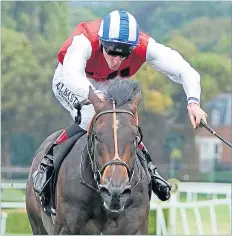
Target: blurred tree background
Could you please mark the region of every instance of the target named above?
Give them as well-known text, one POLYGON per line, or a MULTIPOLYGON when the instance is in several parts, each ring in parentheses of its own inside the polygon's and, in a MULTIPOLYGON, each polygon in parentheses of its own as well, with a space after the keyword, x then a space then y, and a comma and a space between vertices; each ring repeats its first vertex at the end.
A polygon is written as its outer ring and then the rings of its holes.
MULTIPOLYGON (((136 17, 142 30, 149 34, 158 42, 177 50, 201 75, 202 95, 202 106, 219 93, 232 93, 231 54, 231 2, 225 2, 136 2, 85 2, 37 2, 6 1, 2 3, 2 61, 1 65, 2 69, 2 166, 16 165, 21 166, 30 166, 34 153, 37 147, 49 134, 70 124, 72 121, 70 116, 54 97, 51 87, 52 79, 57 63, 57 53, 61 45, 78 23, 89 20, 100 19, 110 11, 119 8, 124 8, 136 17)), ((176 174, 180 179, 187 174, 193 179, 197 180, 198 162, 194 139, 197 132, 192 129, 187 115, 186 98, 182 86, 171 81, 165 76, 154 70, 148 65, 144 65, 134 77, 140 81, 143 92, 144 100, 140 107, 140 124, 144 132, 145 143, 153 155, 154 161, 165 177, 169 176, 170 161, 172 156, 182 167, 176 174)))

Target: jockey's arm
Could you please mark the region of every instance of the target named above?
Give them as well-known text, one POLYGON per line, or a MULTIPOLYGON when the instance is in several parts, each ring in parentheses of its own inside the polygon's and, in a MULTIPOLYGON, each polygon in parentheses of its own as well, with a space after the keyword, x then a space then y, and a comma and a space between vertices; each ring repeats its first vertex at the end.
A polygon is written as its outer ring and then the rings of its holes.
POLYGON ((200 76, 198 72, 190 66, 190 64, 186 61, 183 58, 178 52, 157 42, 151 37, 148 44, 146 56, 147 62, 151 64, 153 68, 162 73, 166 75, 175 82, 182 84, 187 97, 188 104, 191 103, 200 103, 200 95, 201 91, 200 80, 200 76))
POLYGON ((63 65, 63 75, 65 79, 67 87, 76 94, 84 99, 88 98, 89 88, 90 85, 94 90, 96 94, 101 92, 97 90, 94 87, 87 78, 86 76, 85 69, 87 60, 91 57, 92 49, 90 41, 82 34, 74 37, 71 45, 70 45, 64 58, 63 65))
MULTIPOLYGON (((72 44, 70 45, 64 58, 62 69, 62 77, 63 77, 62 81, 66 88, 74 94, 75 94, 79 102, 83 101, 84 99, 88 99, 89 90, 89 86, 91 86, 96 94, 102 99, 101 91, 96 90, 96 89, 88 79, 85 73, 86 62, 90 58, 92 51, 91 43, 89 41, 84 35, 78 35, 73 38, 72 44)), ((94 109, 91 104, 87 106, 83 106, 81 112, 82 116, 82 120, 80 126, 82 129, 87 130, 90 122, 94 114, 94 109)), ((65 106, 70 112, 74 119, 76 115, 76 110, 73 108, 69 108, 64 102, 65 106)))

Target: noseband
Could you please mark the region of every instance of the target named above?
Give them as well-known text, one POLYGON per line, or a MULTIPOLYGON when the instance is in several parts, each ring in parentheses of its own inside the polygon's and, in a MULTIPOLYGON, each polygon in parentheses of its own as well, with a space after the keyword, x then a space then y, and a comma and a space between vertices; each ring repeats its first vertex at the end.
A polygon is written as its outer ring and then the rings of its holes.
MULTIPOLYGON (((116 114, 119 113, 123 113, 128 114, 133 117, 136 121, 136 124, 137 120, 132 112, 126 110, 118 109, 115 108, 115 102, 113 99, 113 109, 111 110, 106 110, 99 113, 94 117, 92 122, 91 123, 89 132, 88 137, 88 141, 87 148, 89 157, 90 157, 92 169, 94 174, 94 178, 97 183, 100 184, 100 180, 103 173, 106 168, 107 167, 111 165, 120 165, 126 167, 128 176, 129 178, 129 182, 131 181, 134 171, 134 167, 135 159, 133 162, 131 169, 129 168, 128 164, 121 159, 118 152, 118 138, 116 124, 116 114), (115 149, 114 157, 113 159, 107 162, 101 167, 97 164, 95 153, 96 143, 96 134, 94 126, 96 122, 99 117, 105 114, 110 114, 108 113, 112 113, 113 117, 113 123, 114 145, 114 151, 115 149)), ((142 134, 141 130, 137 124, 138 130, 138 134, 136 139, 135 140, 135 148, 138 148, 137 147, 142 140, 142 134)))

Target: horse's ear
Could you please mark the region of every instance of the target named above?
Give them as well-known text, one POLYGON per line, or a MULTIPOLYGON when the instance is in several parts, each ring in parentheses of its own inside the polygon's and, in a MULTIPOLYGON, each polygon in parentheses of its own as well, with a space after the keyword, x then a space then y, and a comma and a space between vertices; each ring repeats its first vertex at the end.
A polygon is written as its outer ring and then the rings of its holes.
POLYGON ((96 113, 100 111, 102 109, 103 105, 104 102, 97 96, 97 93, 96 95, 92 87, 90 86, 89 85, 89 90, 88 99, 92 104, 96 113))
POLYGON ((134 97, 130 103, 130 106, 129 104, 131 111, 132 109, 133 114, 134 113, 137 111, 138 107, 142 100, 142 96, 141 92, 138 92, 134 97))

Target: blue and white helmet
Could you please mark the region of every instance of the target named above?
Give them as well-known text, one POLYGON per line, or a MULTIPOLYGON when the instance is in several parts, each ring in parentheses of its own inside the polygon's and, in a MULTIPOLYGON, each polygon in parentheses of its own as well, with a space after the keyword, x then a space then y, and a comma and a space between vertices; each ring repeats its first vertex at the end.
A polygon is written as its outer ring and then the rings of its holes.
POLYGON ((100 27, 98 34, 100 40, 102 44, 106 47, 110 45, 115 49, 117 48, 121 48, 123 46, 124 50, 122 51, 125 51, 127 47, 129 49, 127 50, 135 49, 133 48, 139 44, 139 27, 137 22, 135 18, 128 12, 124 10, 115 10, 106 15, 102 21, 100 27))

